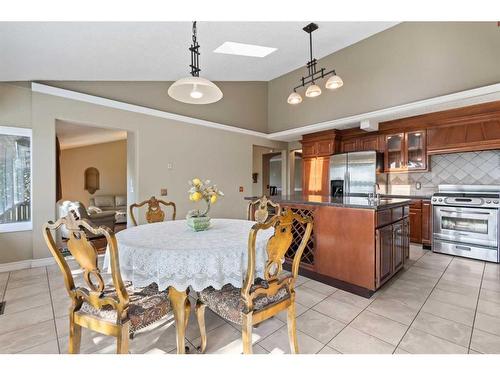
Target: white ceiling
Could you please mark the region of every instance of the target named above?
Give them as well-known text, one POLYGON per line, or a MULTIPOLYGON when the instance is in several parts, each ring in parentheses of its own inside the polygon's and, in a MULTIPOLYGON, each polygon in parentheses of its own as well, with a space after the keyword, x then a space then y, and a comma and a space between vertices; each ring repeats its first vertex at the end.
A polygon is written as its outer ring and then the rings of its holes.
MULTIPOLYGON (((0 81, 61 80, 122 80, 171 81, 188 75, 190 59, 188 48, 191 42, 191 22, 63 22, 59 23, 41 22, 0 22, 0 81)), ((198 41, 201 46, 201 75, 212 80, 221 81, 267 81, 304 65, 308 59, 308 36, 302 29, 308 22, 198 22, 198 41), (229 41, 275 47, 279 50, 264 58, 258 58, 218 54, 211 52, 225 41, 229 41)), ((396 22, 318 22, 319 29, 313 33, 314 57, 320 58, 393 26, 396 22)))
POLYGON ((59 140, 61 149, 67 149, 86 146, 96 144, 118 141, 119 140, 123 140, 127 138, 127 132, 119 130, 94 127, 63 121, 58 121, 56 125, 56 134, 59 140))

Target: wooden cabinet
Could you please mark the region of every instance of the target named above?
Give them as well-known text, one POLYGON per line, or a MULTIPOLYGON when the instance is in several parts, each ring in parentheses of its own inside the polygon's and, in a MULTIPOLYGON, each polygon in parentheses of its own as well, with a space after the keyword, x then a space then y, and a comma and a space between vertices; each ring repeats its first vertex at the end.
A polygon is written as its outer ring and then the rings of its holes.
POLYGON ((380 137, 377 135, 372 135, 374 136, 369 136, 363 137, 359 139, 359 151, 383 151, 383 147, 380 147, 380 137))
POLYGON ((410 132, 389 134, 385 136, 385 172, 399 172, 422 171, 427 169, 426 138, 424 129, 410 132))
POLYGON ((376 230, 376 284, 378 288, 388 280, 404 266, 405 261, 409 256, 409 222, 407 217, 404 218, 392 224, 381 227, 376 230))
POLYGON ((334 141, 332 140, 321 140, 323 141, 318 141, 316 144, 316 155, 319 156, 329 156, 334 154, 334 141))
POLYGON ((392 275, 393 263, 393 239, 392 224, 387 226, 383 227, 376 230, 377 247, 376 252, 377 250, 378 261, 377 267, 378 271, 377 282, 377 286, 379 286, 386 282, 392 275))
POLYGON ((341 152, 371 151, 382 151, 385 149, 381 145, 380 136, 376 135, 371 135, 369 136, 365 136, 348 139, 341 141, 341 152))
POLYGON ((427 247, 431 246, 432 236, 432 206, 430 200, 422 200, 422 230, 421 241, 423 245, 427 247))
POLYGON ((336 150, 336 145, 338 142, 337 133, 334 129, 330 131, 326 131, 310 134, 304 135, 301 142, 302 144, 302 151, 303 157, 321 157, 330 156, 334 154, 336 150))
POLYGON ((304 195, 329 195, 329 157, 317 157, 313 158, 303 158, 303 175, 302 184, 303 182, 302 191, 304 195))
POLYGON ((352 139, 348 140, 343 140, 341 143, 341 149, 343 153, 348 152, 354 152, 358 151, 358 140, 356 139, 352 139))
POLYGON ((405 218, 403 221, 404 237, 405 242, 404 247, 404 261, 405 261, 410 258, 409 257, 410 245, 410 240, 409 236, 410 232, 410 225, 409 218, 405 218))
POLYGON ((405 238, 404 225, 403 220, 393 225, 392 229, 393 239, 393 267, 392 272, 394 273, 401 269, 404 265, 405 253, 405 238))
POLYGON ((302 142, 302 152, 303 158, 314 157, 316 156, 316 143, 314 142, 302 142))
POLYGON ((500 148, 500 111, 488 113, 482 113, 455 118, 439 120, 431 123, 431 125, 428 129, 428 136, 427 145, 429 154, 438 154, 456 152, 461 152, 476 151, 500 148))
POLYGON ((420 200, 413 200, 410 206, 409 217, 409 228, 410 232, 409 236, 411 242, 418 243, 422 243, 422 211, 421 207, 422 201, 420 200))
POLYGON ((385 168, 384 168, 386 172, 393 171, 405 171, 404 161, 405 163, 404 137, 404 133, 398 133, 396 134, 385 135, 385 153, 384 158, 385 168))

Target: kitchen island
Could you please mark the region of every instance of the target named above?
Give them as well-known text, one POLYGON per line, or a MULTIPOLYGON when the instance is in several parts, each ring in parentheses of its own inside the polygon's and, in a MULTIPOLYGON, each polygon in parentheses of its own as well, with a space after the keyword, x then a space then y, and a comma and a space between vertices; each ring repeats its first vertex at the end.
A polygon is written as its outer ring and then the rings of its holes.
MULTIPOLYGON (((313 233, 301 258, 300 274, 305 276, 366 297, 370 296, 401 269, 409 255, 409 207, 411 200, 386 198, 371 202, 365 197, 344 197, 336 198, 328 196, 310 195, 296 195, 292 196, 274 196, 269 198, 285 209, 291 209, 303 215, 313 217, 313 233)), ((294 228, 297 238, 286 255, 288 268, 299 244, 304 228, 297 224, 294 228)))

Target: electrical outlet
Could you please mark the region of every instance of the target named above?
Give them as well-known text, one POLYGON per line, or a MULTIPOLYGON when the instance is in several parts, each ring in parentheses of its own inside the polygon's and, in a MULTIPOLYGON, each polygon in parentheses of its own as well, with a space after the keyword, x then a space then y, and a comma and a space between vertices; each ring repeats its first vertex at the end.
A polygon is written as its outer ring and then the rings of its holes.
POLYGON ((160 192, 161 192, 161 196, 167 196, 168 192, 167 188, 162 188, 160 192))
POLYGON ((240 186, 239 188, 239 192, 243 192, 244 190, 243 186, 240 186))

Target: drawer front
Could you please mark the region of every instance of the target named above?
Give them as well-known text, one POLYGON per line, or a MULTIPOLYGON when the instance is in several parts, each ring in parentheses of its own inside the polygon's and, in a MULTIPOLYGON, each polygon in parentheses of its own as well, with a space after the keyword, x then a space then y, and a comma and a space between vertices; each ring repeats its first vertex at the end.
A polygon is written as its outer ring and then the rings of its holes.
POLYGON ((401 219, 405 216, 405 207, 407 206, 403 206, 401 207, 397 207, 392 209, 392 221, 397 221, 401 219))
POLYGON ((422 200, 412 200, 410 204, 410 208, 413 209, 421 209, 422 207, 422 200))
POLYGON ((391 209, 387 209, 383 210, 377 211, 377 227, 382 227, 391 223, 392 221, 392 216, 391 209))

